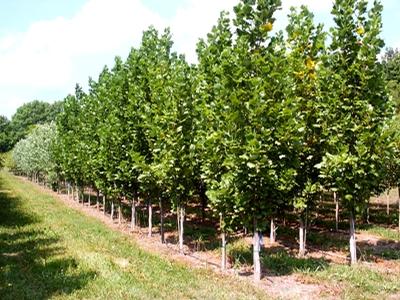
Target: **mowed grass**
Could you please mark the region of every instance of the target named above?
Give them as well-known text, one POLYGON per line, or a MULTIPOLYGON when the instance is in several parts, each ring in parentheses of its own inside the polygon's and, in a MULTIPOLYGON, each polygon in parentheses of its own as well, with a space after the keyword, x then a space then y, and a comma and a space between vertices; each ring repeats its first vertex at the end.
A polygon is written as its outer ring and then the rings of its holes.
POLYGON ((142 250, 127 236, 109 229, 99 221, 88 217, 67 207, 52 196, 43 193, 31 183, 22 181, 5 172, 0 172, 0 299, 182 299, 264 299, 269 298, 264 292, 247 283, 232 278, 220 276, 209 270, 191 269, 178 263, 171 262, 142 250))

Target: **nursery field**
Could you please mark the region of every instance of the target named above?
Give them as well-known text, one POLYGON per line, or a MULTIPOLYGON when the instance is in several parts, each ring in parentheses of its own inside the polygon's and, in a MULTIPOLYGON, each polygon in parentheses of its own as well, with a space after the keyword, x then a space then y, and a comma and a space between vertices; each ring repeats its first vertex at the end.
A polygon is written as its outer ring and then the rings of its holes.
POLYGON ((249 284, 215 274, 208 270, 195 270, 178 263, 173 263, 144 251, 130 239, 124 235, 106 227, 99 221, 88 217, 67 207, 52 196, 46 195, 30 183, 24 182, 4 172, 0 172, 0 299, 182 299, 259 299, 268 298, 265 293, 249 284))
MULTIPOLYGON (((325 203, 318 222, 313 223, 308 237, 309 249, 305 258, 297 258, 296 233, 288 216, 286 227, 279 228, 276 243, 270 245, 264 236, 265 246, 261 254, 264 275, 260 284, 254 285, 245 270, 251 270, 251 237, 245 236, 232 238, 228 244, 229 270, 225 275, 208 268, 200 268, 195 263, 191 267, 182 255, 182 262, 167 259, 153 251, 146 250, 146 243, 153 243, 152 249, 158 246, 149 238, 141 238, 123 233, 124 223, 116 230, 96 219, 96 215, 90 217, 79 211, 80 203, 73 209, 61 201, 61 197, 34 184, 5 172, 1 172, 0 187, 0 299, 97 299, 101 298, 116 299, 294 299, 311 299, 373 299, 379 297, 398 300, 400 289, 400 250, 397 231, 386 225, 391 222, 392 215, 386 216, 386 204, 375 198, 371 207, 374 217, 369 225, 362 225, 357 232, 360 261, 357 267, 348 266, 346 220, 339 224, 339 233, 326 230, 331 226, 329 204, 325 203)), ((217 255, 218 247, 209 246, 219 242, 215 239, 201 249, 193 249, 193 245, 186 251, 211 258, 217 255)), ((197 235, 206 234, 206 226, 197 227, 197 235)), ((83 208, 96 212, 95 206, 83 208)), ((170 229, 169 236, 177 234, 170 229)), ((397 213, 392 205, 393 217, 397 213)), ((188 228, 195 226, 189 222, 188 228)), ((165 246, 159 243, 160 250, 165 246)), ((156 227, 154 236, 158 235, 156 227)))

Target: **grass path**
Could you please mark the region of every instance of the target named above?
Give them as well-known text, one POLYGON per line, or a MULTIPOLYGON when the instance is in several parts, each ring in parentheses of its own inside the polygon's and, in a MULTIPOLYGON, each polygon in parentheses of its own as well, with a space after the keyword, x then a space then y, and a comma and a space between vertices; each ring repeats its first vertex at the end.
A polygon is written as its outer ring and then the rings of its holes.
POLYGON ((173 263, 142 250, 128 237, 109 229, 99 221, 88 217, 66 206, 51 196, 43 193, 31 183, 22 181, 5 172, 0 172, 0 299, 182 299, 268 299, 264 292, 246 283, 218 275, 208 270, 193 270, 177 263, 173 263))

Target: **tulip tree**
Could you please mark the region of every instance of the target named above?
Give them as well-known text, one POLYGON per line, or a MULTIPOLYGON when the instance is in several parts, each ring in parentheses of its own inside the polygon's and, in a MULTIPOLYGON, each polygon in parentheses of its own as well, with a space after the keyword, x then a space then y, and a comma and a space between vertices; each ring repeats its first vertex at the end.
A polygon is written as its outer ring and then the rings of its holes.
POLYGON ((83 115, 82 106, 86 96, 81 87, 77 84, 75 91, 75 95, 68 95, 64 101, 63 109, 57 118, 57 130, 59 138, 57 139, 55 147, 55 155, 57 162, 62 168, 62 175, 65 179, 73 184, 73 193, 76 192, 79 201, 79 193, 82 192, 83 186, 85 182, 84 162, 87 156, 85 150, 85 142, 82 136, 82 129, 85 125, 85 122, 82 122, 83 115))
POLYGON ((222 175, 227 171, 220 161, 221 156, 227 148, 226 143, 222 143, 223 133, 217 132, 218 127, 218 123, 222 124, 224 116, 220 113, 224 107, 223 103, 227 96, 223 91, 222 79, 229 73, 224 73, 222 64, 227 62, 227 58, 231 55, 232 43, 232 34, 230 30, 230 20, 226 12, 222 12, 217 24, 208 35, 207 41, 200 40, 197 46, 197 50, 199 62, 196 74, 196 97, 202 101, 197 108, 199 112, 198 145, 200 164, 203 179, 210 189, 206 192, 211 200, 211 204, 215 215, 220 214, 220 226, 222 241, 222 254, 221 267, 224 271, 226 267, 226 229, 234 229, 235 221, 235 214, 228 213, 232 210, 230 199, 234 195, 231 186, 226 185, 223 187, 221 180, 222 175), (216 101, 218 97, 222 100, 216 101))
POLYGON ((386 120, 392 116, 391 104, 387 96, 381 67, 376 60, 384 43, 379 36, 382 25, 381 19, 382 5, 376 0, 369 12, 367 7, 368 2, 364 0, 336 0, 332 12, 336 26, 331 29, 332 37, 329 59, 330 76, 327 80, 327 88, 330 104, 327 115, 330 125, 328 129, 329 137, 328 144, 328 151, 320 165, 322 175, 339 194, 350 215, 350 243, 351 263, 355 265, 357 261, 355 231, 355 217, 363 208, 367 200, 381 182, 380 170, 382 161, 379 154, 388 146, 384 143, 376 143, 384 132, 386 120))
MULTIPOLYGON (((108 145, 107 144, 108 140, 103 135, 104 131, 107 126, 112 126, 108 122, 107 118, 110 111, 114 106, 106 104, 110 101, 108 96, 112 74, 108 68, 105 66, 100 74, 97 82, 90 80, 89 83, 90 88, 89 95, 87 99, 89 103, 86 104, 87 111, 86 114, 92 116, 86 116, 88 117, 84 120, 88 122, 87 126, 92 129, 92 136, 93 140, 89 150, 89 156, 91 168, 91 172, 94 178, 94 183, 97 189, 102 191, 103 199, 107 196, 109 184, 107 180, 107 174, 105 164, 106 158, 104 154, 107 150, 108 145)), ((105 212, 105 207, 103 207, 103 208, 105 212)))
POLYGON ((162 199, 161 195, 168 192, 168 185, 164 182, 169 182, 162 154, 166 144, 165 133, 165 118, 170 113, 167 108, 167 104, 172 101, 171 88, 171 54, 170 50, 172 45, 169 30, 165 30, 164 34, 160 34, 152 27, 143 33, 142 46, 136 51, 132 52, 128 60, 132 77, 132 93, 131 98, 136 100, 131 110, 136 115, 130 120, 135 120, 133 125, 136 138, 136 146, 131 149, 131 154, 134 159, 134 168, 138 173, 138 183, 142 194, 147 202, 149 215, 149 236, 152 232, 152 207, 154 199, 160 201, 161 233, 161 239, 164 243, 163 224, 162 199))
POLYGON ((314 204, 317 194, 320 190, 319 170, 315 167, 322 159, 324 143, 323 132, 325 112, 323 98, 320 91, 320 86, 324 79, 322 75, 320 63, 325 46, 325 35, 322 30, 322 25, 314 26, 313 19, 313 15, 304 5, 299 12, 292 8, 287 29, 288 60, 292 73, 293 92, 292 96, 295 100, 296 109, 295 118, 297 121, 297 134, 300 144, 296 149, 296 160, 298 160, 296 170, 296 184, 294 202, 294 206, 299 217, 300 226, 299 235, 299 254, 303 256, 306 249, 307 212, 314 204))
POLYGON ((235 9, 236 18, 234 22, 236 30, 236 40, 230 41, 229 20, 224 14, 207 41, 199 44, 200 68, 203 72, 204 118, 207 124, 205 145, 209 156, 203 170, 209 187, 208 195, 214 208, 222 214, 227 226, 240 224, 253 229, 254 233, 253 249, 254 271, 255 279, 260 280, 261 270, 259 253, 261 236, 260 232, 265 226, 265 219, 270 214, 272 205, 285 194, 293 189, 295 176, 294 162, 292 158, 296 124, 292 117, 294 104, 287 96, 288 88, 289 70, 286 63, 283 38, 282 34, 272 35, 271 31, 275 20, 272 15, 280 6, 280 1, 242 1, 235 9))
POLYGON ((164 104, 158 107, 158 121, 160 133, 160 138, 164 139, 160 146, 160 173, 166 175, 164 182, 167 186, 172 206, 176 208, 179 240, 179 248, 181 252, 183 251, 184 225, 186 204, 192 197, 195 191, 195 183, 198 176, 195 172, 197 170, 196 145, 196 119, 195 100, 192 93, 193 79, 193 71, 184 58, 173 55, 171 59, 171 68, 172 72, 171 77, 172 84, 169 90, 169 101, 165 101, 164 104))

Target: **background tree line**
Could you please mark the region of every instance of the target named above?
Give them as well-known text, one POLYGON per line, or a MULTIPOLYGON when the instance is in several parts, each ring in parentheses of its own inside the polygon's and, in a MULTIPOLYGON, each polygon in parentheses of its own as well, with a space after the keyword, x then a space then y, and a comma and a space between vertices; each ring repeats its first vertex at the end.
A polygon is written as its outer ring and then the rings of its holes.
POLYGON ((27 135, 36 124, 41 124, 50 123, 51 121, 55 121, 56 116, 61 112, 62 106, 62 101, 57 101, 52 104, 43 101, 35 100, 22 105, 16 112, 9 121, 6 116, 0 116, 0 153, 4 153, 12 149, 16 143, 27 135))

